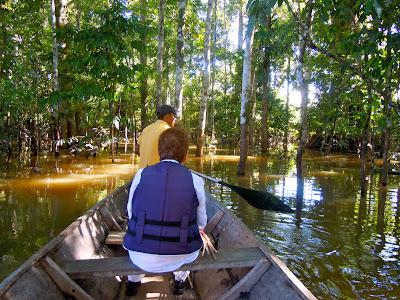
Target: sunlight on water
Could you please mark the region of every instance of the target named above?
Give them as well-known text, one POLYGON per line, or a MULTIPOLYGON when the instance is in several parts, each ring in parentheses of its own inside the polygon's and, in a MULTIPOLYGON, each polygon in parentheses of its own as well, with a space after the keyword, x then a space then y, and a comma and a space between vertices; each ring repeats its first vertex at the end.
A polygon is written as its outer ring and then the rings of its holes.
MULTIPOLYGON (((273 190, 275 195, 281 198, 286 199, 296 199, 297 183, 297 177, 285 177, 284 179, 280 180, 273 190)), ((308 205, 315 205, 317 201, 321 201, 323 198, 322 193, 320 188, 316 185, 314 180, 304 180, 304 202, 308 205)))
POLYGON ((3 175, 0 179, 0 230, 1 234, 0 247, 0 279, 2 279, 48 241, 55 236, 91 206, 111 192, 117 187, 130 180, 138 166, 131 163, 131 155, 116 159, 113 164, 108 157, 98 157, 94 159, 75 158, 68 156, 63 156, 58 159, 44 157, 40 158, 35 169, 28 166, 21 167, 10 165, 0 171, 3 175))

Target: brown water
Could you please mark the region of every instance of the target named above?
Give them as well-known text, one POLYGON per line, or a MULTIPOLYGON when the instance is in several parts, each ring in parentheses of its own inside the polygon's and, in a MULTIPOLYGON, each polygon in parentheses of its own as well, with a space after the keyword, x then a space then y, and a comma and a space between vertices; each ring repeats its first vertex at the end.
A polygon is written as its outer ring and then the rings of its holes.
MULTIPOLYGON (((359 166, 357 158, 349 155, 338 155, 323 157, 314 152, 309 152, 305 157, 304 199, 301 214, 285 214, 259 210, 252 207, 228 189, 212 183, 206 183, 207 189, 240 217, 288 266, 317 297, 323 299, 400 299, 400 233, 400 176, 389 176, 390 183, 386 193, 379 192, 379 175, 370 176, 368 195, 364 201, 359 198, 359 166)), ((9 274, 26 259, 96 202, 131 178, 137 168, 137 164, 132 163, 132 155, 121 155, 113 165, 108 158, 99 157, 87 159, 64 156, 59 159, 41 157, 39 161, 40 173, 34 173, 29 166, 0 166, 0 281, 9 274)), ((186 166, 230 183, 273 192, 294 208, 296 204, 296 189, 295 164, 293 158, 275 157, 250 157, 248 161, 248 176, 237 178, 236 173, 238 158, 229 151, 218 151, 200 159, 190 156, 186 166)))

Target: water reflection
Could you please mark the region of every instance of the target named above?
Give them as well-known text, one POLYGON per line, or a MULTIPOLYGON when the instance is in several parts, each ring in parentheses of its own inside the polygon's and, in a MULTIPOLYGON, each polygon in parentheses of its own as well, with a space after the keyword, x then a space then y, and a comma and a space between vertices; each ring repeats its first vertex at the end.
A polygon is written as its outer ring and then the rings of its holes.
POLYGON ((113 164, 106 158, 93 159, 89 160, 65 156, 58 159, 51 159, 43 157, 24 168, 13 165, 4 166, 0 180, 0 231, 1 235, 0 244, 0 281, 37 250, 61 231, 92 205, 129 179, 133 174, 135 167, 123 158, 113 164))
POLYGON ((383 194, 379 196, 379 176, 369 176, 368 197, 360 198, 359 165, 358 160, 355 156, 342 155, 323 157, 313 153, 305 157, 305 174, 300 186, 303 196, 298 198, 298 181, 295 175, 296 172, 293 159, 283 160, 282 158, 264 157, 256 158, 248 162, 248 175, 242 178, 235 177, 235 158, 227 159, 226 155, 220 164, 215 157, 211 165, 205 159, 202 168, 203 172, 231 183, 270 191, 280 197, 293 208, 298 208, 296 213, 292 215, 256 210, 228 190, 211 184, 207 185, 213 194, 231 208, 276 254, 282 258, 299 278, 321 299, 337 299, 350 298, 367 299, 374 298, 397 299, 400 292, 399 237, 398 233, 399 219, 399 198, 398 194, 399 178, 392 175, 386 201, 383 194))
MULTIPOLYGON (((317 153, 307 153, 304 158, 304 178, 297 180, 294 158, 286 157, 276 157, 262 156, 249 158, 247 166, 247 176, 236 177, 238 158, 232 151, 219 150, 200 159, 191 155, 186 165, 190 168, 232 184, 272 192, 292 207, 297 209, 295 214, 285 214, 255 209, 229 189, 214 183, 206 182, 206 188, 245 222, 289 267, 317 297, 324 299, 366 299, 375 298, 396 299, 400 293, 399 227, 400 223, 400 176, 391 175, 387 193, 379 190, 379 175, 369 176, 366 197, 360 198, 359 166, 357 157, 346 155, 321 156, 317 153), (303 190, 301 198, 298 194, 298 183, 303 190)), ((132 155, 119 155, 113 165, 108 157, 100 157, 85 159, 62 157, 57 160, 41 157, 35 165, 41 170, 33 173, 32 166, 24 168, 13 165, 1 166, 0 186, 0 279, 13 270, 23 261, 94 203, 131 178, 138 165, 132 163, 132 155)))

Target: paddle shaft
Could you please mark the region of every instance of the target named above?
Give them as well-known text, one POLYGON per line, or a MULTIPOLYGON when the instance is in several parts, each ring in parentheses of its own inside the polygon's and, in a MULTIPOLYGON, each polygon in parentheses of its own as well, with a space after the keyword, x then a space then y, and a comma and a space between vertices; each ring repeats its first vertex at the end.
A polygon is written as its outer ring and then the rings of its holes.
POLYGON ((192 173, 211 181, 220 184, 229 188, 238 194, 251 205, 257 208, 262 209, 268 209, 276 211, 285 212, 292 212, 292 209, 273 194, 266 191, 259 191, 241 187, 237 186, 218 180, 214 178, 198 172, 189 169, 192 173))
POLYGON ((199 176, 207 179, 216 183, 222 184, 224 183, 214 178, 198 172, 193 170, 189 169, 191 172, 199 176))
POLYGON ((248 190, 252 191, 252 189, 245 188, 233 185, 222 181, 204 174, 193 170, 189 169, 191 172, 199 176, 214 182, 218 184, 222 185, 231 189, 235 191, 236 192, 238 192, 238 190, 248 190))

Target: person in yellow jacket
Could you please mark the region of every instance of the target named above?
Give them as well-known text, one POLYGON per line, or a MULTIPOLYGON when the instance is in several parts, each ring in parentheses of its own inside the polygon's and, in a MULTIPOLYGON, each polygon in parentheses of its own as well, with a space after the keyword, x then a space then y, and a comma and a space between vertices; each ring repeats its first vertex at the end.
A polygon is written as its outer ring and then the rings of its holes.
POLYGON ((168 105, 162 105, 157 108, 157 116, 158 120, 144 128, 139 138, 137 147, 135 152, 140 155, 139 168, 142 168, 153 165, 160 162, 160 157, 158 151, 158 141, 160 136, 162 132, 169 128, 174 127, 176 121, 177 111, 172 106, 168 105))

